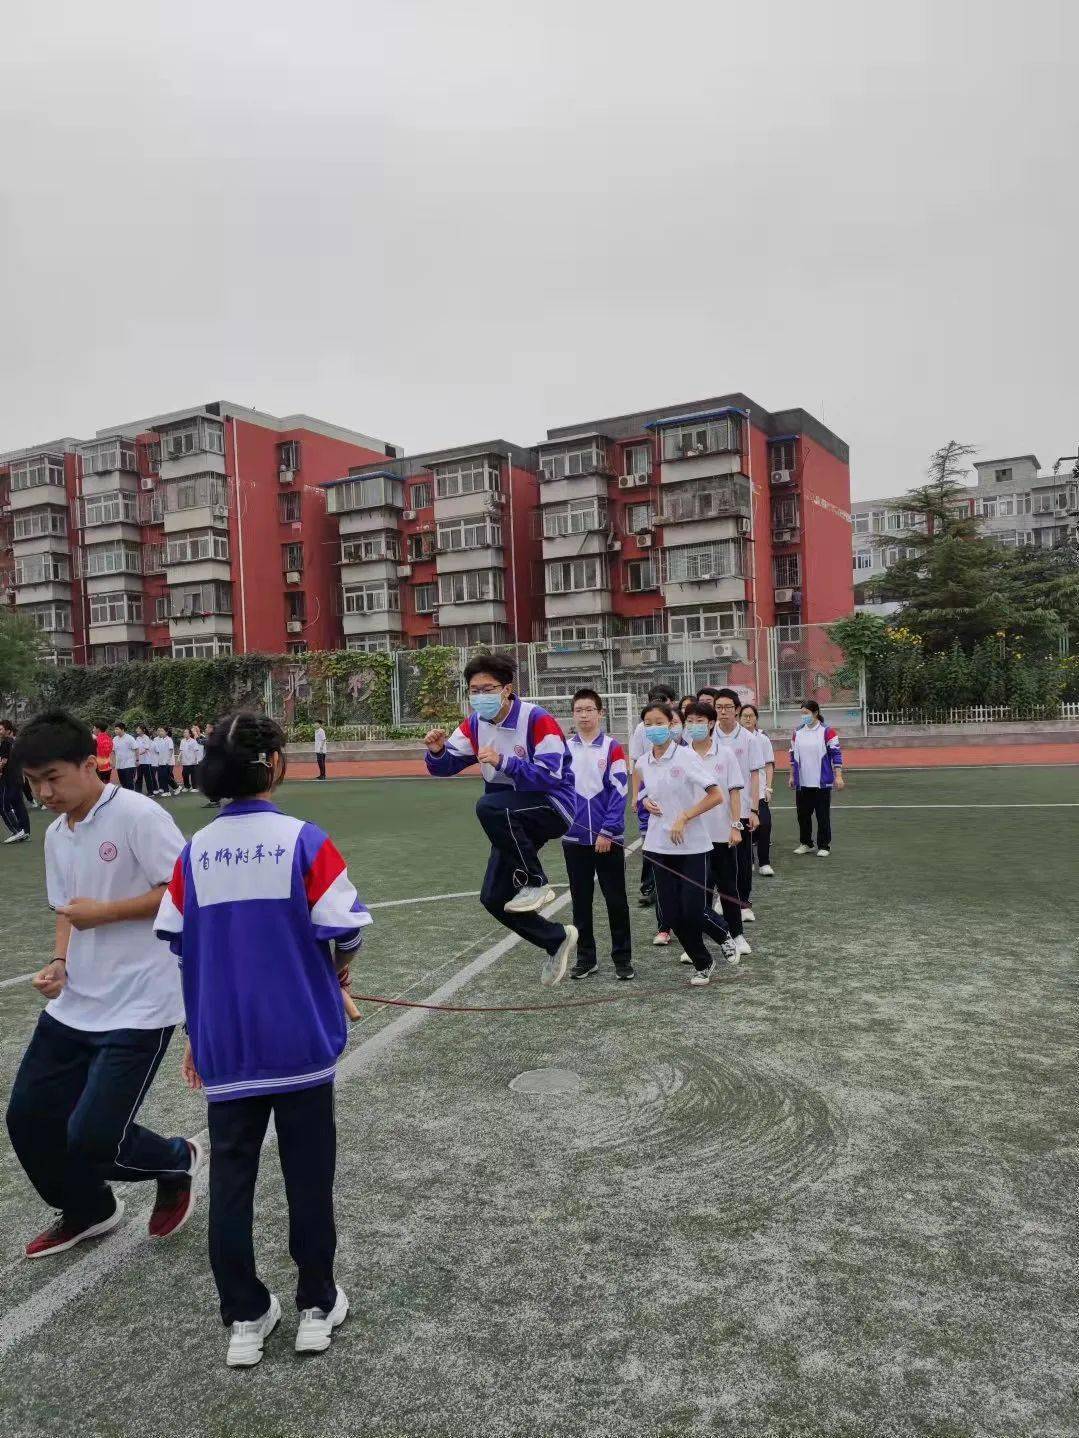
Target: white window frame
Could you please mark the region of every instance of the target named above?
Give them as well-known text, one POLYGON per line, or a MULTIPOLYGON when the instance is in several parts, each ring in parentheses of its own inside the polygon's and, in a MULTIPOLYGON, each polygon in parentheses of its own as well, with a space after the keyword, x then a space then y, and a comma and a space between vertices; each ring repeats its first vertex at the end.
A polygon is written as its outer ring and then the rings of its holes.
POLYGON ((461 604, 504 600, 504 572, 499 569, 482 569, 442 574, 438 576, 439 605, 461 604))
POLYGON ((664 552, 664 579, 666 583, 692 583, 730 577, 740 577, 743 571, 741 542, 737 539, 726 539, 691 545, 668 547, 664 552))
POLYGON ((545 592, 550 595, 609 589, 606 557, 601 555, 590 555, 567 560, 549 561, 545 566, 545 592))
POLYGON ((399 586, 387 580, 372 580, 346 584, 343 588, 343 613, 348 614, 361 614, 391 612, 399 612, 400 606, 399 586))
POLYGON ((437 528, 437 545, 439 550, 449 552, 474 549, 499 548, 502 544, 502 525, 480 516, 441 521, 437 528))

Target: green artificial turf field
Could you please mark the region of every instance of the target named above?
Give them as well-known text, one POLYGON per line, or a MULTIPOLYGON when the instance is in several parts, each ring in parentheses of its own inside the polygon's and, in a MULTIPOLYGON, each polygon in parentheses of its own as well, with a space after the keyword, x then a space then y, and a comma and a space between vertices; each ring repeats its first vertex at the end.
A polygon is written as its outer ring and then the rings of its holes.
MULTIPOLYGON (((228 1371, 205 1250, 205 1204, 177 1239, 151 1247, 144 1238, 149 1188, 128 1187, 125 1225, 100 1242, 36 1264, 22 1260, 22 1244, 49 1218, 0 1139, 0 1424, 6 1434, 284 1438, 296 1435, 534 1435, 538 1438, 628 1435, 867 1435, 1070 1435, 1079 1430, 1075 1242, 1075 935, 1079 769, 856 773, 836 803, 832 858, 797 858, 789 792, 777 791, 774 880, 755 879, 754 955, 708 990, 689 990, 676 948, 654 951, 648 913, 633 906, 639 985, 617 986, 601 941, 601 977, 548 992, 538 987, 539 956, 521 944, 489 953, 505 936, 473 897, 396 903, 478 889, 486 855, 472 812, 475 784, 404 780, 286 785, 282 806, 324 825, 343 849, 363 899, 380 906, 353 984, 360 992, 483 1006, 618 1000, 541 1012, 457 1014, 365 1006, 338 1079, 338 1275, 353 1308, 328 1355, 298 1360, 282 1187, 271 1142, 258 1192, 257 1241, 263 1275, 283 1300, 285 1319, 255 1371, 228 1371), (510 1090, 515 1075, 547 1066, 579 1074, 578 1092, 544 1099, 510 1090)), ((52 918, 44 903, 40 838, 48 816, 34 814, 34 843, 0 849, 0 1087, 5 1097, 41 1004, 23 977, 51 956, 52 918)), ((141 1115, 164 1133, 201 1131, 205 1105, 180 1086, 176 1039, 141 1115)), ((211 817, 187 796, 172 804, 185 833, 211 817)), ((556 848, 550 874, 566 877, 556 848)), ((634 897, 639 853, 629 859, 634 897)))

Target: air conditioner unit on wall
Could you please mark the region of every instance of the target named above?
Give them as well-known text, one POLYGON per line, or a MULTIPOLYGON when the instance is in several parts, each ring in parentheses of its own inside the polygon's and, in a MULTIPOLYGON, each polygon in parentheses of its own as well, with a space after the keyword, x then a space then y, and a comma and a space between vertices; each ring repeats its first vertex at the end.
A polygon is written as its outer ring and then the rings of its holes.
POLYGON ((291 584, 298 584, 301 579, 301 573, 298 571, 292 570, 286 572, 285 577, 286 583, 291 584))
POLYGON ((289 634, 298 634, 302 632, 303 628, 302 622, 297 620, 291 620, 286 623, 286 629, 289 634))
POLYGON ((411 576, 413 567, 409 564, 399 564, 396 568, 396 574, 398 578, 407 578, 411 576))
POLYGON ((778 588, 774 590, 774 602, 777 604, 790 604, 793 600, 794 590, 790 588, 778 588))
POLYGON ((143 476, 140 480, 140 484, 143 491, 152 491, 155 486, 154 480, 152 476, 143 476))
POLYGON ((771 483, 774 485, 787 485, 793 483, 793 473, 789 470, 775 470, 771 472, 771 483))
POLYGON ((651 483, 649 474, 636 474, 633 478, 635 486, 639 487, 643 486, 647 486, 651 483))
POLYGON ((636 535, 637 542, 643 548, 651 547, 653 543, 653 536, 651 532, 641 532, 636 535))
POLYGON ((215 518, 228 518, 228 506, 223 504, 213 505, 212 513, 215 518))
POLYGON ((294 480, 294 471, 285 467, 279 468, 279 482, 282 484, 292 484, 294 480))
POLYGON ((414 521, 417 516, 417 512, 414 510, 404 510, 402 513, 402 519, 405 521, 414 521))
POLYGON ((621 489, 629 489, 636 486, 637 476, 633 474, 627 474, 618 477, 618 487, 621 489))
POLYGON ((713 645, 713 657, 720 659, 725 659, 729 660, 736 658, 736 652, 734 646, 728 643, 717 643, 713 645))

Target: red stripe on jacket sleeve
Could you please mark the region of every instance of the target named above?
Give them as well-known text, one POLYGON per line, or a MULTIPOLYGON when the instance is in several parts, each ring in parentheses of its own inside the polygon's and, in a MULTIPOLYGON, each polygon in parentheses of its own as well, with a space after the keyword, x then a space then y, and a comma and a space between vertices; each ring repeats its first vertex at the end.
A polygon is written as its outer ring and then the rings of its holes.
POLYGON ((172 876, 168 886, 168 892, 175 909, 182 914, 184 910, 184 895, 185 889, 183 867, 183 858, 182 854, 176 859, 172 876))
POLYGON ((346 867, 344 858, 331 840, 327 837, 318 851, 305 877, 305 889, 309 905, 313 906, 326 892, 346 867))
POLYGON ((565 736, 554 717, 545 711, 537 711, 533 722, 531 738, 535 744, 548 737, 555 737, 565 742, 565 736))

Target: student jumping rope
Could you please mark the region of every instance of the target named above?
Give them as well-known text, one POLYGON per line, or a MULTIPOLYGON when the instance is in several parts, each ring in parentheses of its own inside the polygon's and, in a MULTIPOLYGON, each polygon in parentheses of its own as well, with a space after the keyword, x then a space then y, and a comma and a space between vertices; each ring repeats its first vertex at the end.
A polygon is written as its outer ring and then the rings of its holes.
POLYGON ((515 663, 507 656, 495 654, 473 657, 464 670, 472 714, 450 735, 438 726, 425 735, 427 769, 434 777, 449 777, 478 762, 486 787, 475 812, 492 846, 480 902, 495 919, 547 953, 540 982, 549 986, 561 982, 576 954, 578 935, 575 925, 561 925, 544 918, 539 911, 556 898, 539 859, 539 850, 547 841, 564 837, 573 822, 576 806, 571 754, 559 725, 548 712, 513 695, 515 663))
POLYGON ((182 1137, 164 1138, 134 1121, 184 1011, 177 966, 164 961, 151 925, 184 840, 169 814, 149 799, 100 780, 90 728, 64 711, 49 711, 28 722, 17 739, 15 754, 46 807, 59 816, 45 834, 45 871, 48 902, 57 913, 54 958, 33 977, 33 986, 49 1001, 20 1064, 6 1115, 14 1153, 44 1202, 58 1211, 58 1219, 25 1246, 28 1259, 46 1258, 113 1229, 123 1218, 124 1203, 113 1194, 110 1182, 157 1182, 156 1200, 149 1221, 150 1238, 162 1239, 182 1229, 195 1205, 191 1181, 203 1157, 197 1142, 182 1137))
POLYGON ((627 892, 624 839, 626 803, 629 779, 625 755, 621 744, 603 731, 603 703, 597 691, 586 688, 578 690, 573 697, 574 732, 569 738, 576 798, 575 822, 562 839, 573 909, 573 920, 578 932, 577 961, 569 977, 579 981, 597 972, 598 966, 593 921, 594 888, 597 878, 606 904, 612 939, 612 958, 618 980, 633 981, 631 930, 627 892))
POLYGON ((772 823, 771 810, 775 768, 774 750, 768 735, 759 728, 759 713, 755 705, 747 703, 742 706, 739 718, 740 723, 751 735, 757 747, 756 759, 763 765, 758 828, 751 834, 759 871, 762 876, 773 877, 775 872, 770 861, 772 823))
POLYGON ((261 1150, 272 1114, 288 1204, 290 1253, 298 1268, 296 1351, 323 1352, 348 1311, 348 1300, 333 1276, 336 1237, 333 1202, 336 1145, 333 1098, 336 1065, 347 1038, 341 989, 371 916, 359 900, 340 852, 317 826, 281 813, 271 798, 286 769, 284 732, 267 716, 239 712, 220 721, 206 743, 202 777, 204 792, 227 806, 182 849, 154 926, 180 959, 189 1039, 182 1070, 189 1087, 206 1091, 210 1139, 209 1251, 223 1320, 230 1330, 226 1363, 237 1368, 258 1363, 265 1340, 281 1318, 281 1305, 258 1278, 253 1249, 253 1202, 261 1150))
POLYGON ((739 724, 738 717, 741 701, 733 689, 702 689, 701 695, 714 698, 717 717, 715 736, 717 741, 730 747, 737 762, 742 779, 742 819, 744 843, 736 848, 738 879, 737 892, 742 901, 742 922, 755 922, 755 915, 751 905, 752 875, 752 835, 759 825, 759 808, 763 771, 758 761, 757 748, 748 731, 739 724))
POLYGON ((802 703, 802 719, 792 738, 790 751, 791 769, 788 784, 795 792, 800 842, 794 853, 800 855, 814 852, 813 821, 815 816, 817 826, 816 851, 819 858, 829 857, 832 841, 830 808, 832 787, 841 790, 846 786, 842 771, 842 755, 837 732, 823 723, 819 704, 812 699, 802 703))
MULTIPOLYGON (((709 862, 709 892, 704 897, 703 930, 721 946, 727 961, 736 964, 742 955, 749 955, 752 951, 743 934, 741 904, 738 899, 736 852, 747 839, 740 817, 740 802, 743 783, 732 749, 715 739, 716 714, 711 705, 703 700, 688 707, 685 729, 687 739, 726 796, 726 803, 703 816, 712 844, 709 862)), ((690 962, 688 955, 683 955, 683 962, 690 962)))
POLYGON ((672 738, 673 708, 664 702, 648 706, 643 716, 650 749, 637 763, 643 801, 650 818, 643 848, 653 856, 659 906, 696 970, 689 982, 694 986, 707 986, 716 967, 702 937, 702 916, 709 889, 708 876, 712 842, 702 816, 724 803, 724 794, 699 756, 672 738))

